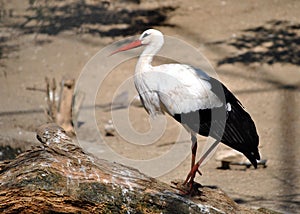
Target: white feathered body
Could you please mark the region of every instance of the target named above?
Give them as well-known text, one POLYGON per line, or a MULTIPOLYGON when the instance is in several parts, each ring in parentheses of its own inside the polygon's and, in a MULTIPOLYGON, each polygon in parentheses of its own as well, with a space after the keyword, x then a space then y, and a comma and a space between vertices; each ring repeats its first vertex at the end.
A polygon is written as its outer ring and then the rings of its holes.
MULTIPOLYGON (((223 104, 216 94, 211 91, 212 86, 209 82, 210 77, 205 73, 188 65, 180 64, 166 64, 158 66, 148 66, 148 69, 143 68, 143 71, 136 70, 135 79, 135 85, 140 96, 147 111, 151 116, 155 116, 157 114, 166 112, 172 115, 191 112, 201 109, 209 109, 222 106, 223 104)), ((136 69, 139 69, 138 65, 136 69)))

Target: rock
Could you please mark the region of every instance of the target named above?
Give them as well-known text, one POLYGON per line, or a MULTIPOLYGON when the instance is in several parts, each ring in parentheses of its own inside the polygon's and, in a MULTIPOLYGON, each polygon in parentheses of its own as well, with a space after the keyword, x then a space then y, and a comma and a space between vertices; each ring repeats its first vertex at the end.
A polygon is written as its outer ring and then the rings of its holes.
POLYGON ((104 126, 105 134, 107 136, 114 136, 115 134, 114 135, 115 129, 114 125, 112 121, 113 120, 109 120, 104 126))
POLYGON ((235 162, 243 162, 247 161, 246 157, 241 153, 237 151, 232 149, 226 148, 227 149, 220 150, 216 152, 215 160, 216 159, 218 161, 235 162))

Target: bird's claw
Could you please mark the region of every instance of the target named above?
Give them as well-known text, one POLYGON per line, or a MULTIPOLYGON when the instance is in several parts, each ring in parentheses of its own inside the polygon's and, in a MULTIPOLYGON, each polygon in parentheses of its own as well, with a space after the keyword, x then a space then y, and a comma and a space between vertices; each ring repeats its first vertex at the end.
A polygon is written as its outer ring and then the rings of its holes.
POLYGON ((183 180, 175 180, 171 181, 172 186, 171 187, 176 189, 180 191, 180 194, 185 195, 189 195, 190 191, 190 189, 188 185, 185 185, 183 180))
POLYGON ((199 195, 200 193, 199 188, 203 186, 202 185, 198 183, 193 181, 194 182, 189 182, 188 184, 184 184, 184 181, 182 180, 175 180, 170 182, 174 185, 172 187, 178 190, 179 190, 180 194, 188 196, 192 196, 199 195))

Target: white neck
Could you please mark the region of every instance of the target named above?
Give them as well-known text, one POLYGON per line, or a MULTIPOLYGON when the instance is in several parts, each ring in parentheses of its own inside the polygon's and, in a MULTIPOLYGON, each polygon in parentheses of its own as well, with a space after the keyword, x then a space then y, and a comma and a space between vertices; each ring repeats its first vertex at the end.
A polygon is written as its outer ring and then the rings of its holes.
POLYGON ((149 55, 151 54, 146 55, 142 54, 139 58, 138 63, 137 61, 135 72, 136 74, 139 73, 145 72, 151 70, 152 66, 151 64, 153 59, 153 56, 155 55, 149 55))
POLYGON ((153 58, 156 54, 161 48, 163 44, 164 43, 159 42, 155 43, 153 42, 147 45, 146 46, 144 50, 139 58, 139 59, 136 66, 135 73, 140 73, 150 71, 152 67, 151 63, 152 63, 153 58))

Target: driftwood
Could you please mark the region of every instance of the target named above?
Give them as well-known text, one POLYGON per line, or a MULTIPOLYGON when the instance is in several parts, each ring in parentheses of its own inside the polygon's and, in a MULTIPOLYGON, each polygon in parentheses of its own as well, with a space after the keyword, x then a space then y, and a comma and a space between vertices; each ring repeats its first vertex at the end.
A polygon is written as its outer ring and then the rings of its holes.
POLYGON ((19 155, 16 159, 0 164, 0 213, 7 213, 261 213, 260 211, 246 208, 237 204, 219 189, 199 186, 198 193, 194 196, 185 195, 180 191, 141 173, 135 169, 97 158, 85 152, 68 137, 63 129, 54 124, 47 124, 40 127, 37 131, 37 137, 43 145, 35 147, 19 155))
POLYGON ((74 136, 73 116, 77 116, 82 100, 82 96, 78 98, 75 106, 74 107, 75 99, 74 95, 75 79, 70 79, 64 78, 61 83, 61 89, 58 95, 59 99, 57 103, 56 98, 56 89, 57 91, 56 80, 53 78, 51 82, 47 77, 46 80, 46 86, 47 104, 48 108, 46 113, 49 122, 54 122, 60 126, 66 131, 69 136, 74 136))
POLYGON ((64 79, 62 83, 62 88, 60 96, 60 101, 58 106, 58 110, 56 118, 56 122, 59 126, 63 127, 66 132, 74 132, 73 124, 72 119, 72 110, 73 96, 75 84, 75 80, 73 79, 64 79))

